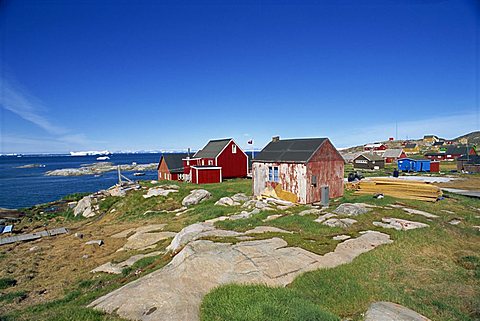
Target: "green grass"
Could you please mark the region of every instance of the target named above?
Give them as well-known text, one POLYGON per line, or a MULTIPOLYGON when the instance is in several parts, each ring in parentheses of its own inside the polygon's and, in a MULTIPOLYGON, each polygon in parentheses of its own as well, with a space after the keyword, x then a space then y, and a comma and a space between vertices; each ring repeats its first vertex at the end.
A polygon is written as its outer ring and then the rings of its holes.
POLYGON ((0 278, 0 290, 2 290, 16 285, 17 281, 15 279, 11 278, 0 278))
POLYGON ((20 298, 21 299, 25 298, 27 295, 25 291, 17 291, 15 292, 11 292, 4 294, 0 294, 0 302, 5 303, 11 303, 16 299, 20 298))
MULTIPOLYGON (((339 232, 356 236, 360 230, 377 230, 391 235, 395 243, 382 246, 358 257, 351 263, 331 269, 323 269, 303 274, 285 289, 286 295, 306 304, 314 304, 322 311, 326 311, 346 319, 363 320, 363 315, 371 303, 377 301, 390 301, 404 305, 434 320, 456 320, 471 321, 480 319, 480 232, 468 226, 480 225, 479 212, 472 209, 480 207, 480 200, 459 196, 433 203, 396 199, 388 197, 378 200, 368 196, 356 196, 348 191, 344 197, 333 202, 332 207, 344 202, 362 202, 380 206, 398 203, 439 215, 439 218, 431 220, 418 215, 411 215, 399 209, 385 209, 377 208, 354 219, 359 221, 346 230, 325 230, 311 222, 316 216, 287 216, 271 221, 271 225, 298 232, 302 235, 301 239, 293 236, 289 243, 308 248, 308 243, 304 244, 300 240, 310 236, 318 254, 323 242, 339 232), (381 229, 375 227, 370 223, 383 217, 395 217, 427 223, 431 227, 405 232, 381 229), (447 223, 453 218, 462 218, 462 226, 453 226, 447 223), (453 215, 442 210, 453 211, 453 215)), ((279 295, 277 288, 260 289, 261 295, 256 294, 257 289, 250 286, 230 285, 214 289, 202 303, 202 320, 230 320, 249 313, 251 301, 256 306, 274 306, 269 297, 279 295), (230 300, 236 301, 235 311, 230 310, 230 300), (241 293, 241 300, 236 298, 241 293)), ((260 223, 253 217, 249 223, 218 222, 220 226, 241 230, 260 223)), ((252 315, 251 320, 265 320, 265 315, 252 315)), ((325 244, 323 248, 327 248, 332 244, 325 244)))
POLYGON ((335 321, 340 320, 337 316, 324 311, 317 305, 305 300, 289 289, 281 288, 270 288, 260 285, 247 286, 241 287, 233 285, 227 285, 216 290, 205 297, 202 305, 201 312, 202 320, 205 321, 227 320, 232 321, 249 321, 253 320, 272 321, 282 321, 286 320, 293 321, 335 321))

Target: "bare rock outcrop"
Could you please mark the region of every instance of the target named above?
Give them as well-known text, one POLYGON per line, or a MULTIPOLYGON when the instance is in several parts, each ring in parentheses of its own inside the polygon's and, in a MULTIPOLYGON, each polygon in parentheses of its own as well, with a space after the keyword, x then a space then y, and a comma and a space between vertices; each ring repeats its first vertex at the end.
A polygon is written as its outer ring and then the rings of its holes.
POLYGON ((373 302, 370 306, 365 316, 365 321, 424 321, 430 321, 429 319, 412 310, 405 307, 401 305, 390 302, 373 302))
POLYGON ((365 204, 359 203, 343 203, 338 206, 333 212, 337 214, 345 215, 350 216, 355 216, 367 213, 367 212, 371 210, 364 205, 365 204))
POLYGON ((367 232, 359 237, 338 244, 334 252, 321 256, 297 247, 288 247, 286 242, 279 238, 240 242, 236 244, 219 243, 203 240, 191 242, 176 255, 171 262, 161 269, 138 279, 92 302, 89 307, 109 313, 115 313, 124 318, 145 321, 153 320, 176 321, 185 320, 194 321, 199 320, 199 309, 203 296, 217 286, 230 283, 255 284, 266 284, 272 286, 284 286, 290 283, 301 273, 321 268, 329 268, 350 262, 357 256, 371 250, 380 245, 392 242, 387 234, 376 232, 367 232))

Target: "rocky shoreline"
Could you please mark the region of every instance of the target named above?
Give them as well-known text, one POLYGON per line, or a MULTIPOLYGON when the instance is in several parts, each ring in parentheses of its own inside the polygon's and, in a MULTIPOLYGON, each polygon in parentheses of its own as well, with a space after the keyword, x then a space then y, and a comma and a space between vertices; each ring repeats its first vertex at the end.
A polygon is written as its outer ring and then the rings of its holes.
MULTIPOLYGON (((79 168, 71 168, 59 169, 45 172, 45 176, 73 176, 92 175, 96 175, 108 172, 117 170, 117 166, 110 162, 101 162, 97 163, 89 164, 84 165, 79 168)), ((139 164, 128 164, 120 165, 121 171, 140 171, 138 172, 153 170, 157 168, 157 163, 139 164)))

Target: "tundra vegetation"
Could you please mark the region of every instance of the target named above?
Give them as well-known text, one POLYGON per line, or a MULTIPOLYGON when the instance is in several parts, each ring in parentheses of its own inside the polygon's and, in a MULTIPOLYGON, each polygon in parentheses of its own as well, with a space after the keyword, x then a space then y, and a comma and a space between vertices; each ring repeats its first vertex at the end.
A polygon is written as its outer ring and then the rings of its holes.
MULTIPOLYGON (((245 219, 217 221, 214 226, 223 229, 243 232, 259 226, 271 226, 294 232, 284 233, 271 232, 248 235, 254 239, 282 238, 291 246, 299 247, 320 255, 333 251, 340 242, 332 238, 338 235, 359 236, 361 231, 372 230, 389 234, 394 243, 381 246, 354 259, 352 263, 305 273, 285 287, 274 288, 261 285, 246 285, 230 284, 218 287, 204 297, 200 310, 201 320, 361 320, 369 305, 376 301, 392 301, 410 308, 433 320, 479 320, 480 313, 480 200, 449 194, 443 200, 433 203, 397 199, 390 197, 376 199, 370 196, 357 196, 347 191, 343 197, 332 201, 326 213, 331 212, 341 203, 363 203, 376 206, 366 213, 355 217, 356 223, 344 228, 330 227, 314 221, 319 214, 297 215, 309 207, 297 206, 284 209, 264 210, 245 219), (430 227, 406 231, 382 228, 371 224, 387 216, 425 223, 430 227), (438 219, 408 213, 400 208, 389 205, 398 205, 436 214, 438 219), (456 225, 450 224, 453 219, 461 221, 456 225), (274 219, 265 220, 275 214, 274 219)), ((251 180, 239 180, 201 186, 175 182, 179 187, 178 191, 167 196, 143 197, 149 188, 173 182, 141 182, 142 189, 128 191, 125 197, 108 196, 100 201, 98 214, 91 218, 74 217, 68 202, 79 200, 84 195, 73 195, 57 202, 24 209, 26 216, 14 227, 23 233, 64 226, 71 230, 68 235, 41 239, 33 242, 5 245, 0 248, 0 320, 123 320, 114 314, 107 314, 85 307, 93 300, 165 266, 173 258, 170 253, 144 258, 123 269, 121 274, 90 273, 91 270, 107 262, 122 262, 133 255, 165 250, 173 238, 161 240, 148 250, 117 251, 125 244, 125 239, 110 237, 119 232, 151 224, 166 224, 162 231, 178 232, 190 224, 241 212, 241 206, 223 206, 213 205, 221 198, 240 193, 251 195, 251 180), (211 198, 184 211, 175 211, 182 207, 182 199, 194 189, 204 188, 212 194, 211 198), (85 245, 88 240, 103 240, 105 245, 85 245)), ((241 242, 237 237, 205 237, 216 242, 241 242)))

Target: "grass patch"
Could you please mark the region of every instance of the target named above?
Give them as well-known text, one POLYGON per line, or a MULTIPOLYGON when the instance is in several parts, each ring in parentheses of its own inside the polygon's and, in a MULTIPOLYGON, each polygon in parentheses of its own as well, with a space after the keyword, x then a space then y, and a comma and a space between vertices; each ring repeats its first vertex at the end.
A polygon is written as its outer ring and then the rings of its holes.
POLYGON ((236 321, 250 321, 254 320, 271 321, 285 321, 283 320, 296 321, 312 320, 321 321, 336 321, 341 319, 336 316, 323 310, 318 306, 296 295, 296 293, 286 288, 270 288, 260 285, 242 287, 234 285, 228 285, 217 289, 205 296, 201 309, 201 321, 225 320, 236 321))
POLYGON ((17 281, 15 279, 11 278, 0 278, 0 290, 8 288, 16 285, 17 281))
POLYGON ((7 303, 12 303, 14 300, 19 299, 23 299, 27 297, 27 295, 25 291, 18 291, 14 292, 10 292, 5 294, 1 294, 0 297, 0 302, 7 303))

